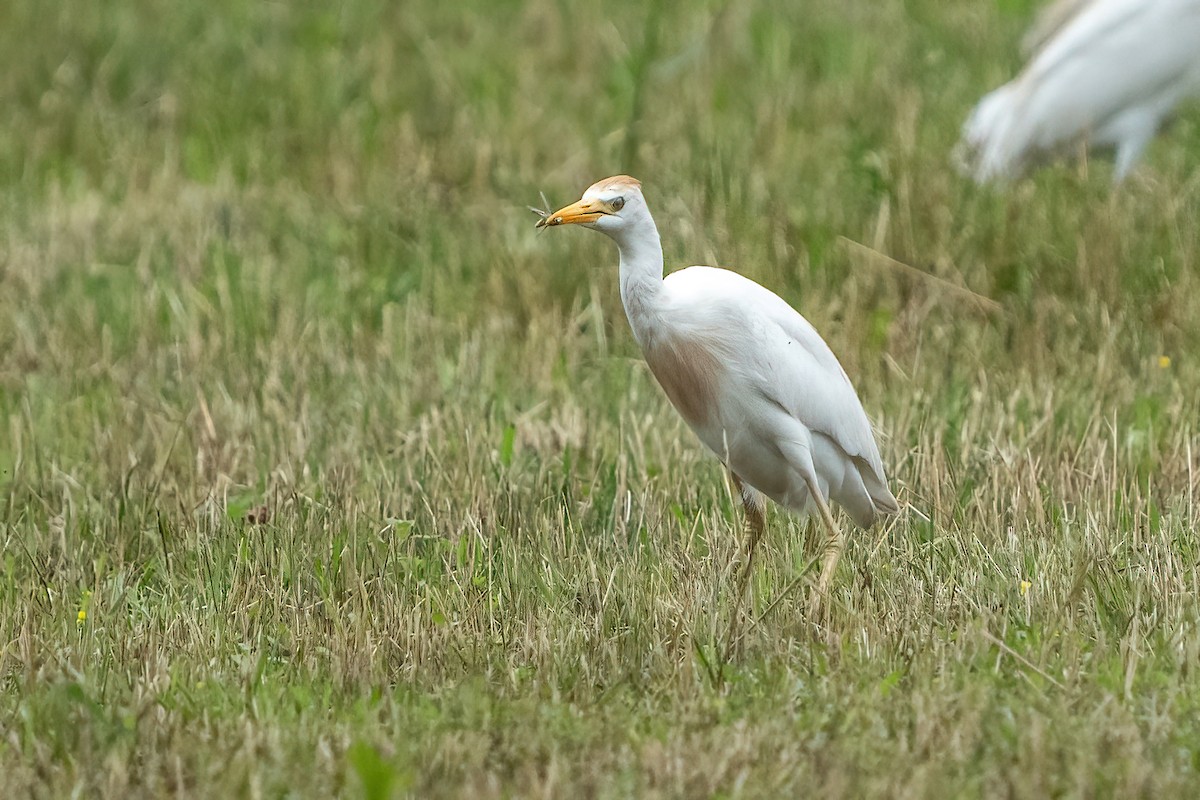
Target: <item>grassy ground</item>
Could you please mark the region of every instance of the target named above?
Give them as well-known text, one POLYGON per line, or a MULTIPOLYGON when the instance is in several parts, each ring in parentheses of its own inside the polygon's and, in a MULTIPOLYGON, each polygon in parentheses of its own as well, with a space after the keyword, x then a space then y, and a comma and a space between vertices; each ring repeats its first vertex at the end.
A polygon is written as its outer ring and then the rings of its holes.
POLYGON ((975 189, 953 174, 948 154, 973 99, 1014 72, 1027 2, 603 3, 129 2, 53 4, 7 0, 0 13, 0 541, 0 796, 263 796, 842 797, 1194 795, 1200 787, 1199 515, 1200 129, 1187 113, 1124 188, 1110 193, 1108 164, 1061 165, 1001 193, 975 189), (895 492, 913 507, 887 528, 853 535, 835 583, 827 630, 812 627, 803 608, 818 538, 807 524, 777 512, 751 586, 753 622, 727 664, 720 664, 740 522, 717 463, 692 439, 641 363, 620 309, 611 244, 582 230, 536 235, 526 203, 572 201, 592 180, 625 170, 641 178, 664 235, 668 264, 728 264, 776 289, 805 312, 843 360, 876 423, 895 492), (1000 302, 991 313, 850 243, 856 242, 1000 302))

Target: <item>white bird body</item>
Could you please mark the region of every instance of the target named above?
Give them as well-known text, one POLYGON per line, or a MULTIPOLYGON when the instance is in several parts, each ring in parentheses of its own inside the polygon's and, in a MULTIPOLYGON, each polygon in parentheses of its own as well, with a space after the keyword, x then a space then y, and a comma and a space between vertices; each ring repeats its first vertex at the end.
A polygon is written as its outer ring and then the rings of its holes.
POLYGON ((807 320, 771 291, 732 271, 695 265, 669 274, 653 307, 626 307, 631 326, 651 369, 668 396, 697 436, 741 479, 781 505, 801 512, 809 510, 810 494, 804 473, 814 476, 822 493, 844 507, 861 527, 870 527, 879 510, 896 511, 895 502, 887 488, 882 463, 865 411, 839 361, 807 320))
MULTIPOLYGON (((740 486, 754 533, 751 551, 763 524, 761 494, 800 513, 815 505, 838 538, 837 529, 828 513, 827 499, 834 499, 860 526, 869 527, 879 516, 900 510, 888 486, 869 420, 842 366, 813 327, 779 296, 736 272, 696 265, 663 276, 663 255, 659 235, 637 181, 624 175, 594 183, 578 202, 545 217, 538 227, 577 223, 605 232, 619 247, 621 296, 630 325, 650 368, 669 399, 701 440, 724 462, 740 486)), ((822 593, 838 557, 833 552, 821 575, 822 593)))
POLYGON ((1085 140, 1094 147, 1116 149, 1115 181, 1123 179, 1179 103, 1200 93, 1200 0, 1065 0, 1047 13, 1051 21, 1035 33, 1041 45, 1020 76, 983 97, 964 126, 960 153, 971 176, 980 183, 1019 176, 1039 155, 1053 153, 1085 140))

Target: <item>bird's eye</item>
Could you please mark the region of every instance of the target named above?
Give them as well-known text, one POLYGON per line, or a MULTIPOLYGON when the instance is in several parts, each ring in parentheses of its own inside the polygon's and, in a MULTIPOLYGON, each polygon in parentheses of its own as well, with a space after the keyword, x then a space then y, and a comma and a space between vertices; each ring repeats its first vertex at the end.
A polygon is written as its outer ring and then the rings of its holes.
POLYGON ((610 206, 614 211, 618 211, 622 209, 625 204, 625 201, 623 197, 618 197, 610 201, 610 206))

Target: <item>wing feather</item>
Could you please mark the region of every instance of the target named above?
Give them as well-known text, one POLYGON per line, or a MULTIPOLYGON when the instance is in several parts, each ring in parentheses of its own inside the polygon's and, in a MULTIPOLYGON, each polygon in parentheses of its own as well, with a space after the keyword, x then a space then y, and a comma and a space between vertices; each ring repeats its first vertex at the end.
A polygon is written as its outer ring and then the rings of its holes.
POLYGON ((743 355, 756 354, 739 368, 752 390, 779 407, 809 429, 827 437, 849 456, 865 463, 880 483, 886 484, 882 462, 869 420, 845 369, 813 326, 784 300, 766 288, 734 272, 710 267, 692 267, 668 275, 667 284, 686 293, 688 307, 708 308, 722 317, 724 330, 736 330, 746 344, 738 350, 743 355))
POLYGON ((985 96, 964 126, 964 139, 959 151, 978 181, 1014 176, 1038 151, 1049 151, 1090 134, 1098 145, 1131 145, 1136 139, 1151 137, 1166 113, 1184 97, 1200 89, 1200 0, 1098 0, 1071 2, 1060 3, 1063 12, 1041 26, 1045 32, 1038 51, 1017 79, 985 96))

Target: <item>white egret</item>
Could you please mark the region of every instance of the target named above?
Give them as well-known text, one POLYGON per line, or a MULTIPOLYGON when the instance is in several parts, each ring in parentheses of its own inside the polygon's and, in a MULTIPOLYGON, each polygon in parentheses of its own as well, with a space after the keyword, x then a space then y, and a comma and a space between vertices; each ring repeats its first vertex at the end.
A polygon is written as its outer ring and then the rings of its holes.
POLYGON ((749 279, 725 269, 694 265, 663 277, 664 260, 659 234, 637 180, 617 175, 591 185, 579 201, 543 217, 538 228, 578 223, 608 235, 619 247, 620 293, 631 329, 654 376, 688 425, 726 466, 741 494, 750 531, 745 578, 765 525, 765 496, 792 510, 804 512, 814 505, 829 531, 822 569, 809 606, 816 615, 842 550, 842 535, 826 501, 832 498, 863 528, 900 509, 887 481, 868 418, 841 364, 810 323, 777 295, 749 279))
POLYGON ((966 122, 957 154, 966 172, 979 183, 1016 178, 1041 156, 1052 155, 1084 142, 1099 149, 1115 148, 1114 183, 1123 180, 1180 101, 1200 94, 1200 0, 1058 0, 1043 15, 1027 40, 1034 54, 1018 77, 983 97, 966 122))

